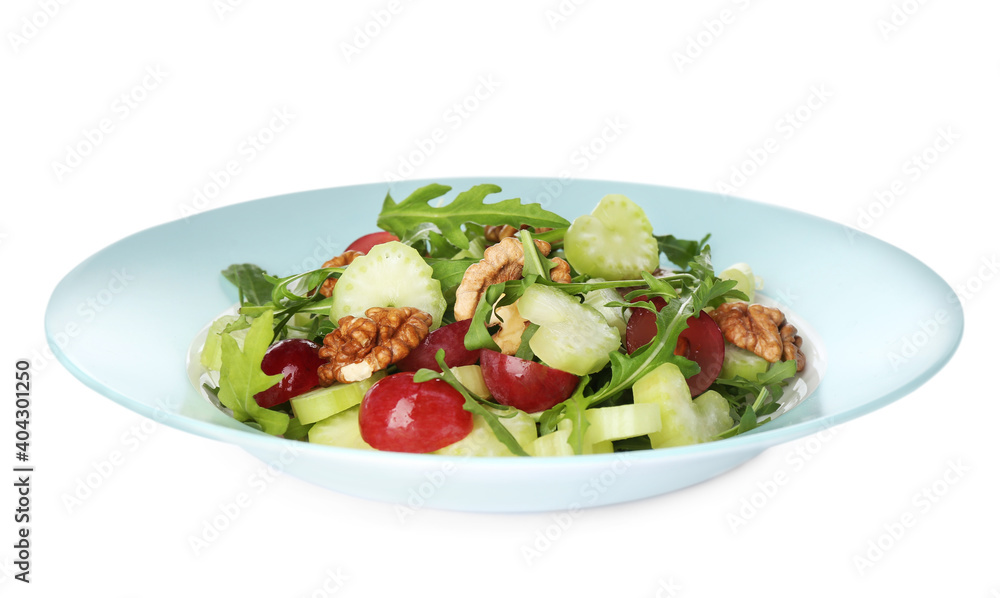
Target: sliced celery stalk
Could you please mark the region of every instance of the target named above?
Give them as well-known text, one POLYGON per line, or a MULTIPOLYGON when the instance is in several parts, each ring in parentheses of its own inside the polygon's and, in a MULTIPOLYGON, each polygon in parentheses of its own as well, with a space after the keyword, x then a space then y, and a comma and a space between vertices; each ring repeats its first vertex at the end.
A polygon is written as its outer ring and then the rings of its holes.
POLYGON ((725 398, 715 391, 707 391, 692 401, 687 382, 675 364, 665 363, 640 379, 633 387, 634 400, 636 404, 654 404, 660 408, 661 430, 649 434, 652 448, 679 446, 704 442, 731 427, 733 422, 729 414, 729 405, 725 398))
POLYGON ((480 365, 468 365, 466 366, 459 366, 450 368, 460 383, 472 393, 483 399, 487 399, 491 396, 484 379, 480 365))
MULTIPOLYGON (((473 430, 463 439, 436 451, 435 454, 454 456, 500 457, 510 457, 515 456, 496 436, 482 416, 473 414, 473 430)), ((523 448, 527 451, 537 437, 537 428, 532 417, 521 411, 517 411, 513 417, 502 417, 511 413, 487 407, 486 408, 499 416, 499 421, 514 437, 523 448)), ((454 373, 459 368, 451 368, 454 373)))
POLYGON ((770 365, 768 361, 752 352, 726 342, 723 364, 720 373, 720 378, 732 378, 739 376, 751 381, 757 381, 757 375, 766 372, 770 365))
POLYGON ((574 452, 568 441, 571 432, 570 429, 562 429, 540 437, 535 440, 526 451, 533 456, 540 457, 569 456, 573 456, 574 452))
POLYGON ((366 443, 361 436, 358 418, 360 407, 354 406, 313 424, 308 433, 309 442, 313 443, 350 448, 374 450, 371 446, 366 443))
POLYGON ((585 435, 586 440, 591 443, 598 443, 635 437, 661 431, 662 425, 659 406, 654 404, 635 404, 589 409, 584 412, 590 424, 585 435))
POLYGON ((302 424, 307 424, 317 422, 361 403, 367 390, 378 380, 385 376, 385 371, 381 370, 365 380, 346 384, 337 383, 331 386, 313 390, 291 399, 291 406, 294 414, 302 424))

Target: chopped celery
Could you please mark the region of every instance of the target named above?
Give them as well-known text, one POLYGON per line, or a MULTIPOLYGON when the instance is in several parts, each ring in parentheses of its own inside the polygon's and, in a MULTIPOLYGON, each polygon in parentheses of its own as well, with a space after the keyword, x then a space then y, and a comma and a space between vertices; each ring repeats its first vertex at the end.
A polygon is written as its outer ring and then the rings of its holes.
POLYGON ((308 433, 308 442, 349 448, 375 450, 364 441, 361 435, 358 419, 360 408, 355 406, 313 424, 308 433))
POLYGON ((336 383, 331 386, 319 388, 305 393, 291 399, 290 403, 294 414, 303 425, 319 421, 356 405, 360 404, 369 388, 378 380, 385 376, 385 371, 381 370, 365 380, 346 384, 336 383))
POLYGON ((645 403, 657 405, 660 410, 661 430, 649 434, 652 448, 659 448, 692 444, 708 441, 718 434, 732 427, 733 421, 729 414, 729 405, 725 398, 715 391, 707 391, 692 401, 687 382, 675 364, 665 363, 640 379, 633 387, 634 402, 638 404, 645 403))
POLYGON ((619 440, 659 432, 663 426, 660 416, 660 410, 658 405, 641 403, 589 409, 584 412, 590 424, 585 435, 585 441, 592 443, 619 440))
POLYGON ((480 365, 468 365, 466 366, 458 366, 449 368, 461 384, 471 392, 480 398, 486 399, 491 396, 484 379, 480 365))
MULTIPOLYGON (((436 451, 435 454, 457 456, 500 457, 513 456, 515 455, 499 440, 481 415, 473 414, 473 430, 463 439, 436 451)), ((487 407, 485 408, 497 415, 500 422, 514 437, 523 448, 529 446, 537 439, 537 430, 534 420, 526 413, 519 411, 512 417, 505 417, 509 412, 487 407)), ((458 368, 452 368, 453 373, 458 368)))
POLYGON ((725 379, 730 379, 739 376, 751 381, 757 381, 757 375, 766 372, 770 365, 768 361, 752 352, 726 342, 723 364, 719 377, 725 379))

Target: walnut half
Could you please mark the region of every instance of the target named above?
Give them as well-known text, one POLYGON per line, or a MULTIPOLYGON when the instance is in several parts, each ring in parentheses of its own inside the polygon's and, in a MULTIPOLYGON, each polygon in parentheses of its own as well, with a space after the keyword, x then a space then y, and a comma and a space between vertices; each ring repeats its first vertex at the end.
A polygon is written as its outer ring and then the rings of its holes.
MULTIPOLYGON (((524 252, 520 241, 513 237, 506 237, 496 244, 486 249, 482 260, 467 269, 457 290, 454 311, 456 322, 472 318, 482 295, 490 285, 521 278, 524 264, 524 252)), ((569 264, 560 258, 554 258, 554 265, 549 274, 552 281, 565 283, 571 282, 569 264)), ((534 241, 539 251, 546 257, 551 250, 551 244, 537 239, 534 241)))
POLYGON ((331 386, 334 382, 349 383, 366 379, 376 372, 403 359, 428 335, 433 319, 429 314, 413 307, 395 308, 372 307, 365 311, 365 317, 345 316, 338 321, 338 329, 325 336, 323 346, 319 351, 319 356, 330 361, 317 369, 321 386, 331 386))
POLYGON ((726 340, 739 347, 750 351, 772 363, 782 360, 796 360, 796 371, 803 371, 807 361, 801 350, 802 339, 797 333, 797 329, 786 320, 784 315, 780 310, 758 304, 748 304, 744 302, 732 302, 724 304, 709 312, 714 321, 718 324, 726 340))

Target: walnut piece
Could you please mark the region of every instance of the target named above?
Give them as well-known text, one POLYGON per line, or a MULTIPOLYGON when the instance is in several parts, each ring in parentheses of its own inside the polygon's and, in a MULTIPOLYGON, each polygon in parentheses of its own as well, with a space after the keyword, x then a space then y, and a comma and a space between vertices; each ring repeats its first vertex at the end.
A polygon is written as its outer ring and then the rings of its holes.
POLYGON ((489 326, 500 324, 500 328, 492 337, 502 353, 513 356, 519 349, 523 332, 530 323, 520 315, 516 300, 513 304, 497 307, 489 326))
MULTIPOLYGON (((508 237, 485 250, 483 259, 467 269, 457 290, 454 312, 456 321, 460 321, 472 318, 482 295, 490 285, 521 278, 523 269, 524 255, 523 248, 518 238, 508 237)), ((554 266, 550 272, 551 280, 563 283, 571 282, 569 264, 560 258, 554 258, 554 266)), ((551 252, 550 243, 536 239, 534 241, 538 250, 545 256, 551 252)))
POLYGON ((733 302, 724 304, 709 312, 714 321, 718 324, 726 340, 739 347, 750 351, 772 363, 782 360, 796 360, 796 371, 803 371, 806 364, 805 357, 801 350, 802 339, 797 333, 797 329, 786 320, 784 315, 780 310, 758 304, 749 305, 745 302, 733 302))
MULTIPOLYGON (((522 224, 519 229, 506 224, 503 225, 488 225, 484 227, 484 238, 491 243, 495 243, 499 242, 505 238, 512 237, 520 230, 529 228, 528 224, 522 224)), ((542 233, 551 231, 551 228, 543 227, 534 228, 534 233, 542 233)))
POLYGON ((324 337, 324 345, 319 351, 319 356, 330 362, 317 368, 321 386, 331 386, 334 382, 349 383, 366 379, 376 372, 403 359, 428 335, 433 319, 431 315, 418 309, 410 307, 394 308, 372 307, 365 311, 365 317, 345 316, 338 321, 338 328, 324 337))
MULTIPOLYGON (((342 254, 331 259, 324 263, 322 267, 326 268, 343 267, 348 265, 353 262, 356 258, 366 254, 357 251, 349 250, 342 254)), ((331 297, 335 286, 337 282, 337 278, 328 278, 320 287, 319 292, 326 297, 331 297)))

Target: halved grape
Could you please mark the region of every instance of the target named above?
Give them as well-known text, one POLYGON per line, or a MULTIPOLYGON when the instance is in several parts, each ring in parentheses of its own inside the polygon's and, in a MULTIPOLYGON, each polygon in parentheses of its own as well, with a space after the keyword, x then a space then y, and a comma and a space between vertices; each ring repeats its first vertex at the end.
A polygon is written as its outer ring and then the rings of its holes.
POLYGON ((659 266, 659 248, 653 233, 653 227, 642 208, 623 195, 612 195, 604 196, 591 214, 578 217, 567 230, 564 243, 566 257, 576 270, 593 277, 615 280, 638 279, 643 271, 651 272, 659 266))
POLYGON ((367 255, 358 257, 347 267, 336 285, 330 315, 334 322, 347 315, 360 316, 370 307, 413 307, 429 313, 433 319, 432 328, 438 328, 447 305, 439 281, 433 278, 433 270, 415 249, 397 241, 391 241, 374 246, 367 255))
POLYGON ((529 342, 530 347, 537 357, 551 367, 581 376, 599 371, 610 361, 609 354, 620 347, 621 341, 617 329, 611 327, 601 313, 589 306, 581 304, 577 299, 553 287, 537 284, 529 287, 519 300, 518 307, 521 316, 540 326, 529 342))

